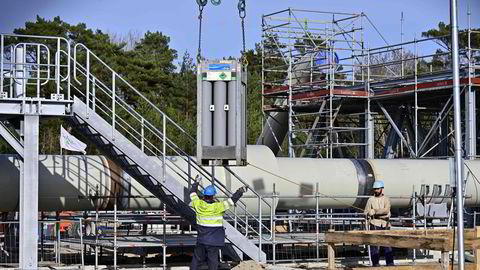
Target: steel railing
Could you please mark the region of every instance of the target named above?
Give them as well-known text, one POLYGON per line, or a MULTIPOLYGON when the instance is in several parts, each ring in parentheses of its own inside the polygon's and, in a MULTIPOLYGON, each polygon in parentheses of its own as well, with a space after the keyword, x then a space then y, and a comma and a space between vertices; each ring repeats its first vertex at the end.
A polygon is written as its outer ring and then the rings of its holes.
MULTIPOLYGON (((221 182, 216 179, 210 172, 196 163, 189 153, 182 149, 169 134, 179 134, 192 145, 196 144, 196 139, 169 117, 142 93, 136 89, 83 44, 75 44, 73 51, 73 76, 75 83, 71 85, 79 94, 85 98, 87 114, 91 110, 106 118, 112 126, 112 137, 115 131, 122 133, 141 149, 146 155, 158 157, 163 165, 163 175, 167 174, 167 168, 176 174, 188 187, 191 183, 192 171, 195 171, 211 182, 225 195, 231 196, 232 192, 221 182), (134 108, 121 97, 128 92, 138 98, 137 103, 144 103, 148 108, 147 112, 154 112, 153 120, 147 115, 134 108), (109 84, 93 74, 90 61, 94 60, 109 74, 105 77, 111 77, 109 84), (187 171, 176 163, 174 159, 182 159, 187 165, 187 171), (121 96, 117 93, 119 86, 118 82, 123 83, 121 96), (158 128, 152 122, 157 120, 162 128, 158 128), (80 57, 86 60, 84 66, 79 62, 80 57), (82 76, 84 81, 80 81, 79 76, 82 76), (173 154, 175 158, 168 157, 173 154)), ((246 234, 256 234, 261 236, 263 231, 271 232, 271 228, 263 224, 262 217, 251 212, 261 213, 262 205, 272 210, 270 203, 254 190, 250 189, 258 202, 258 208, 253 211, 249 211, 247 204, 243 200, 239 201, 235 210, 228 213, 226 218, 233 221, 236 227, 243 228, 246 234), (240 210, 242 214, 236 214, 240 210), (250 225, 253 223, 258 225, 250 225)), ((226 166, 224 167, 240 185, 249 185, 226 166)))
MULTIPOLYGON (((114 141, 115 132, 121 133, 140 149, 145 155, 157 157, 162 165, 163 179, 167 172, 174 174, 186 186, 190 186, 193 172, 197 173, 214 184, 219 191, 227 196, 231 196, 232 192, 208 170, 198 165, 192 157, 192 153, 182 147, 195 149, 196 140, 192 135, 160 109, 143 93, 139 91, 83 44, 73 44, 65 38, 45 36, 17 35, 4 34, 0 36, 0 98, 12 98, 21 99, 32 98, 40 100, 49 99, 58 99, 63 95, 64 100, 73 100, 71 90, 86 102, 87 118, 89 113, 96 113, 111 125, 112 133, 103 135, 114 141), (129 104, 124 97, 129 95, 136 98, 136 106, 129 104), (22 95, 16 96, 17 85, 21 86, 22 95), (181 166, 178 161, 186 162, 187 168, 181 166), (51 89, 49 97, 44 89, 51 89), (34 92, 29 89, 36 88, 34 92)), ((240 200, 234 209, 227 214, 227 220, 232 220, 236 228, 243 229, 246 235, 256 234, 261 236, 263 230, 271 233, 271 228, 264 224, 259 209, 252 209, 245 200, 240 200)), ((270 203, 251 188, 249 193, 257 199, 259 207, 272 209, 270 203)), ((226 166, 237 186, 249 185, 226 166)), ((161 184, 162 179, 156 179, 161 184)))
POLYGON ((70 100, 70 62, 68 59, 71 53, 71 48, 70 43, 67 39, 59 37, 4 34, 0 34, 0 98, 26 98, 43 99, 48 98, 54 100, 62 99, 66 100, 70 100), (50 96, 41 93, 41 89, 45 87, 49 82, 54 82, 55 88, 50 90, 50 96), (30 90, 34 87, 35 91, 30 90))

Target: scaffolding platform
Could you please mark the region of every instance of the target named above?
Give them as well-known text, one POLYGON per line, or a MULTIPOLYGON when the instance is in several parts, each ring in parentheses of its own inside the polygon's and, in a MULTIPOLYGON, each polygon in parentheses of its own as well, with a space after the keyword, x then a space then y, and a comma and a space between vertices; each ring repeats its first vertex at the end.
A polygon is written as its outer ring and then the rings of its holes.
MULTIPOLYGON (((397 81, 389 87, 381 86, 375 88, 375 85, 371 85, 372 92, 370 94, 363 90, 353 90, 349 88, 337 88, 330 90, 321 89, 319 90, 295 91, 292 95, 292 101, 319 101, 329 96, 349 98, 369 97, 373 100, 378 100, 387 98, 392 99, 406 95, 425 92, 440 91, 448 89, 452 90, 452 80, 450 79, 431 80, 426 82, 418 83, 412 83, 410 79, 406 79, 405 82, 397 81)), ((265 89, 265 96, 288 97, 289 86, 281 86, 279 87, 265 89)), ((480 74, 479 77, 467 78, 460 78, 460 87, 471 85, 476 86, 480 86, 480 74)), ((288 106, 276 106, 269 104, 264 106, 264 111, 275 111, 288 110, 288 106)), ((361 87, 357 86, 351 88, 355 89, 364 88, 365 86, 361 87)))
MULTIPOLYGON (((445 157, 453 155, 450 144, 452 135, 450 123, 453 118, 451 102, 453 93, 450 53, 442 43, 442 37, 431 37, 371 48, 366 47, 364 31, 368 26, 377 29, 364 13, 351 14, 306 10, 289 9, 262 16, 262 104, 264 120, 262 135, 258 141, 270 147, 275 154, 285 148, 282 141, 287 140, 288 150, 281 154, 291 157, 334 158, 393 158, 445 157)), ((460 83, 466 127, 465 145, 468 157, 475 157, 477 152, 476 121, 476 92, 480 86, 480 50, 471 43, 480 33, 469 28, 465 32, 469 41, 460 51, 460 83)))

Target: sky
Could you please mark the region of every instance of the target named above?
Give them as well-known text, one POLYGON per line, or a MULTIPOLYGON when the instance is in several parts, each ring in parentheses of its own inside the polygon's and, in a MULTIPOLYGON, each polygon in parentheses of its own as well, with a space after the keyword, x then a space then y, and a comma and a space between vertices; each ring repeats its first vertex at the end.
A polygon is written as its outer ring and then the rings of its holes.
MULTIPOLYGON (((12 33, 13 29, 24 26, 26 21, 34 21, 37 15, 49 19, 58 16, 69 24, 86 23, 87 27, 121 35, 131 32, 159 31, 171 37, 171 46, 178 51, 179 57, 187 50, 192 56, 196 55, 198 44, 198 7, 195 0, 86 0, 78 1, 56 0, 0 0, 0 33, 12 33)), ((323 11, 357 13, 364 12, 370 19, 390 44, 400 43, 400 15, 404 12, 404 41, 422 37, 420 32, 436 27, 439 21, 449 22, 449 0, 290 0, 246 0, 247 14, 245 19, 247 48, 253 48, 255 43, 261 41, 261 21, 262 15, 289 8, 323 11)), ((220 6, 213 6, 210 0, 203 13, 202 50, 204 58, 221 58, 231 56, 238 56, 242 46, 241 30, 237 7, 238 0, 222 0, 220 6)), ((470 5, 472 27, 480 28, 480 0, 459 0, 459 26, 464 29, 467 25, 467 6, 470 5)), ((369 47, 384 46, 385 44, 370 26, 365 29, 365 39, 369 47)))

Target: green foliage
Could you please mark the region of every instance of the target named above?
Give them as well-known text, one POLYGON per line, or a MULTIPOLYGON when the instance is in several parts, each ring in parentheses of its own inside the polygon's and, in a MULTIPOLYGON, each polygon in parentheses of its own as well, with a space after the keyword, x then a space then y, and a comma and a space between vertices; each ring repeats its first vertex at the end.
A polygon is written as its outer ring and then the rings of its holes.
POLYGON ((328 48, 327 44, 324 39, 320 36, 318 36, 309 32, 308 32, 302 36, 296 39, 294 46, 297 51, 302 54, 306 53, 306 52, 322 50, 327 50, 328 48))
MULTIPOLYGON (((450 50, 452 41, 451 36, 451 25, 443 22, 439 22, 437 29, 430 29, 422 33, 422 37, 431 38, 437 38, 443 45, 444 49, 438 49, 431 63, 434 69, 439 69, 451 66, 450 65, 449 55, 444 55, 444 53, 450 50)), ((462 50, 468 49, 469 41, 468 29, 458 30, 458 37, 459 49, 462 50)), ((476 29, 470 29, 473 31, 470 35, 470 47, 476 49, 480 48, 480 34, 474 32, 480 31, 480 27, 476 29)), ((472 56, 476 61, 480 61, 480 51, 473 51, 472 56)))
MULTIPOLYGON (((422 37, 433 38, 433 37, 437 38, 444 44, 446 48, 451 48, 451 28, 450 24, 446 24, 443 22, 439 22, 438 29, 430 29, 422 33, 422 37)), ((458 30, 459 42, 459 48, 464 49, 468 47, 468 29, 458 30)), ((470 43, 471 47, 476 48, 480 48, 480 35, 475 35, 477 34, 472 33, 470 37, 471 38, 470 43)), ((480 31, 480 27, 476 29, 470 29, 473 31, 480 31)))
MULTIPOLYGON (((192 137, 196 135, 196 68, 194 60, 186 50, 177 61, 178 51, 170 47, 171 38, 160 32, 148 32, 134 40, 130 40, 127 49, 127 42, 121 41, 115 42, 113 38, 100 30, 91 30, 84 22, 73 25, 63 21, 58 17, 48 20, 37 16, 36 21, 26 22, 24 27, 13 30, 15 34, 63 37, 73 44, 82 43, 96 54, 104 62, 115 70, 127 82, 140 91, 141 95, 161 109, 192 137)), ((286 68, 283 56, 280 52, 287 48, 279 42, 278 36, 272 35, 267 37, 263 44, 255 43, 255 48, 245 51, 248 64, 247 108, 248 144, 254 144, 261 132, 263 120, 261 88, 262 90, 262 75, 265 83, 281 83, 287 77, 285 72, 272 71, 262 74, 262 54, 265 56, 264 64, 273 70, 286 68)), ((129 112, 132 108, 141 113, 153 126, 145 135, 157 145, 161 145, 161 133, 164 119, 137 94, 130 90, 126 83, 117 78, 116 83, 117 95, 123 98, 126 103, 124 108, 118 108, 117 114, 138 132, 141 128, 141 124, 133 118, 129 112)), ((418 68, 419 73, 428 72, 430 67, 437 68, 448 66, 448 57, 441 56, 450 46, 451 40, 449 36, 450 26, 440 21, 437 29, 431 29, 421 34, 425 37, 438 37, 446 49, 438 51, 438 55, 430 62, 421 59, 418 68)), ((40 153, 59 153, 59 124, 66 125, 60 118, 42 119, 40 134, 40 153)), ((167 126, 169 131, 167 135, 189 154, 195 154, 195 146, 189 136, 182 135, 181 130, 169 122, 167 126)), ((91 58, 91 71, 108 88, 112 83, 111 73, 97 60, 91 58)), ((319 46, 326 46, 320 38, 304 36, 296 41, 295 46, 296 50, 301 53, 308 47, 319 46)), ((5 44, 31 41, 36 42, 34 38, 7 38, 5 44)), ((460 33, 460 48, 467 47, 468 35, 463 29, 460 33)), ((480 49, 480 34, 474 34, 471 39, 471 47, 480 49)), ((111 102, 111 98, 98 89, 97 98, 107 104, 111 102)), ((42 90, 42 95, 46 95, 56 89, 52 83, 46 85, 42 90)), ((85 65, 86 57, 85 52, 79 52, 77 60, 85 65)), ((0 143, 0 152, 13 152, 5 143, 0 143)), ((89 146, 88 153, 93 154, 100 153, 93 146, 89 146)), ((52 49, 58 45, 53 41, 48 44, 52 49)), ((287 146, 285 139, 282 147, 286 153, 287 146)), ((355 141, 354 135, 343 139, 355 141)), ((355 151, 347 156, 359 156, 355 151)), ((300 135, 297 140, 302 141, 306 139, 300 135)), ((131 139, 135 140, 135 134, 130 134, 131 139)), ((480 60, 478 51, 474 56, 480 60)), ((411 69, 407 66, 405 71, 409 73, 411 69)), ((337 75, 336 79, 342 79, 342 75, 337 75)), ((395 60, 397 56, 387 56, 395 60)), ((341 121, 351 121, 351 119, 344 119, 341 121)), ((359 123, 352 123, 353 127, 359 123)), ((152 153, 159 150, 152 149, 152 153)), ((82 137, 74 132, 75 136, 82 137)), ((175 154, 172 150, 169 154, 175 154)))
MULTIPOLYGON (((169 46, 170 38, 160 32, 146 32, 141 39, 137 40, 131 50, 125 50, 126 42, 113 42, 109 35, 99 30, 89 29, 86 24, 82 23, 71 25, 56 17, 52 20, 47 20, 37 15, 36 21, 25 23, 25 27, 14 30, 14 34, 62 37, 68 40, 73 45, 82 43, 94 53, 150 101, 163 110, 189 132, 194 137, 196 126, 195 114, 196 106, 196 79, 194 61, 186 51, 183 57, 180 72, 176 72, 177 51, 169 46)), ((134 127, 139 128, 128 112, 128 106, 137 109, 149 120, 158 127, 162 125, 162 119, 158 119, 158 114, 140 103, 140 97, 129 89, 126 83, 117 78, 116 83, 117 94, 126 101, 125 108, 118 108, 117 115, 134 127)), ((63 122, 58 119, 46 119, 42 121, 40 138, 41 142, 41 153, 59 153, 59 125, 63 122)), ((91 57, 90 62, 92 74, 108 88, 112 83, 111 73, 105 69, 100 61, 91 57)), ((6 44, 22 42, 39 42, 33 38, 12 38, 7 40, 6 44)), ((97 88, 97 100, 108 104, 110 97, 97 88)), ((76 57, 79 63, 86 64, 86 55, 80 47, 76 57)), ((55 84, 51 82, 44 87, 42 96, 54 90, 55 84)), ((52 52, 56 51, 56 41, 46 42, 52 52)), ((79 75, 79 79, 85 81, 85 76, 79 75)), ((89 153, 97 153, 95 149, 90 149, 89 153)), ((190 145, 186 149, 194 149, 190 145)), ((45 39, 40 42, 45 43, 45 39)), ((52 54, 50 59, 54 59, 52 54)))
POLYGON ((247 144, 255 144, 257 139, 261 133, 262 129, 263 116, 262 109, 262 89, 262 82, 261 75, 262 77, 261 55, 261 51, 260 46, 256 43, 256 50, 247 50, 246 55, 249 64, 248 67, 247 100, 247 124, 248 128, 247 135, 247 144))

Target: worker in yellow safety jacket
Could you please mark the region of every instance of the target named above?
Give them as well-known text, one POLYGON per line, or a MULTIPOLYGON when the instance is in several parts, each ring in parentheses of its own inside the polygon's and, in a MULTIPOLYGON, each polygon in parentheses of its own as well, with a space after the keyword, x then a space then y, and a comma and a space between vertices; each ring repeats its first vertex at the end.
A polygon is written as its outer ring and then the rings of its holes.
POLYGON ((200 180, 200 177, 197 176, 190 191, 191 205, 196 213, 197 244, 195 248, 191 265, 192 270, 200 269, 201 264, 206 261, 210 270, 217 270, 219 263, 219 250, 225 243, 225 232, 223 224, 224 222, 223 218, 224 212, 234 206, 234 205, 248 189, 245 187, 239 188, 232 196, 231 198, 221 202, 215 201, 216 190, 214 186, 212 185, 206 187, 203 192, 203 199, 200 199, 197 193, 200 180))

